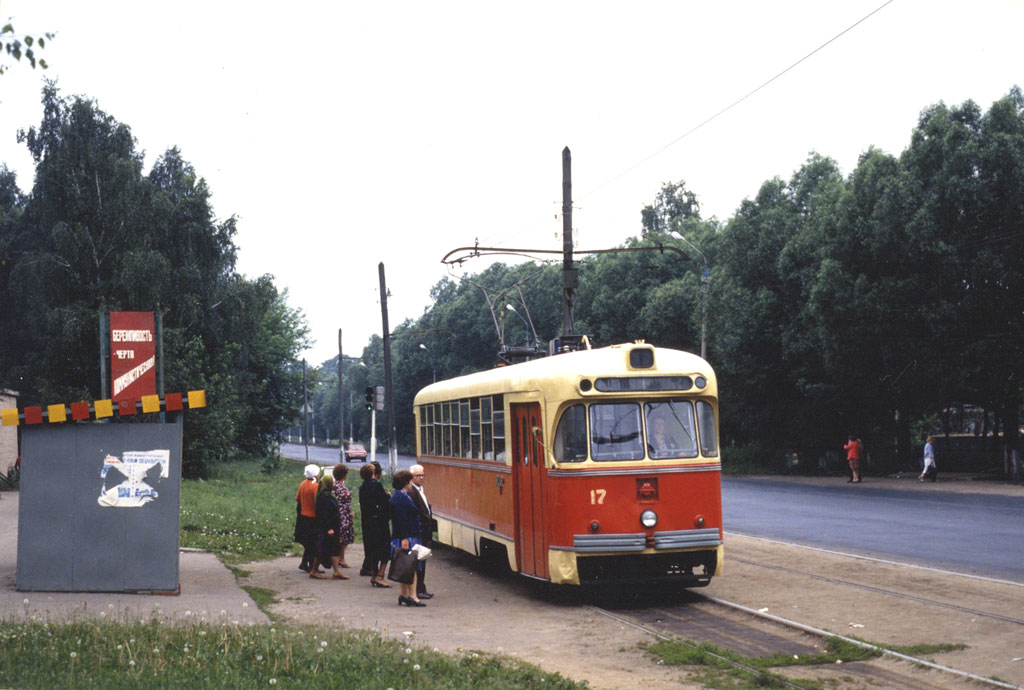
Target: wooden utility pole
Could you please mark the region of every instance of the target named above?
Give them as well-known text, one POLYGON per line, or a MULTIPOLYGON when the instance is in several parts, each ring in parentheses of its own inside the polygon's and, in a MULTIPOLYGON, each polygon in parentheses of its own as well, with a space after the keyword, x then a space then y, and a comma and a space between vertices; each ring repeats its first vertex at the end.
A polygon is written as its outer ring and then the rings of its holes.
POLYGON ((562 336, 568 336, 574 333, 574 317, 573 312, 578 282, 578 273, 573 264, 572 231, 571 166, 571 156, 570 149, 566 146, 562 151, 563 193, 562 213, 563 219, 563 291, 564 295, 562 336))
POLYGON ((394 391, 392 385, 392 378, 390 340, 387 305, 387 293, 384 264, 379 262, 379 271, 380 297, 381 302, 385 375, 385 401, 387 409, 389 445, 389 467, 392 477, 397 469, 397 440, 395 428, 394 399, 394 391))

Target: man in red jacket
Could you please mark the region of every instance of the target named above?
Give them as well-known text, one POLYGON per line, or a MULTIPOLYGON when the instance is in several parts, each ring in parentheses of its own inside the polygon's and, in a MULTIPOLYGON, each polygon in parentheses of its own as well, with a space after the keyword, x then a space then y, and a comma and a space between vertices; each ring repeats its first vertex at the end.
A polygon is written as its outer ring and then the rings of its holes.
POLYGON ((847 482, 858 483, 861 481, 860 472, 860 463, 862 451, 862 443, 853 435, 849 435, 847 444, 843 446, 847 453, 847 459, 851 472, 851 477, 847 482))

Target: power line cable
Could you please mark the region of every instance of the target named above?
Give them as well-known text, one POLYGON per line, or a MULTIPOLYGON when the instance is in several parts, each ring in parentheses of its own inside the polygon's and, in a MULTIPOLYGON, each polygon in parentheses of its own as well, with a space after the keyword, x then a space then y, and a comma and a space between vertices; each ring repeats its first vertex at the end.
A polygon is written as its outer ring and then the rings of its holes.
POLYGON ((896 0, 888 0, 881 5, 792 64, 740 98, 712 115, 638 162, 582 195, 579 199, 585 199, 654 158, 746 100, 796 67, 883 9, 896 0))
MULTIPOLYGON (((769 79, 730 104, 721 109, 701 122, 639 161, 573 200, 582 200, 587 198, 645 164, 665 151, 748 99, 804 62, 894 2, 896 0, 887 0, 885 2, 769 79)), ((505 239, 511 239, 540 226, 539 222, 523 230, 508 235, 505 239)))

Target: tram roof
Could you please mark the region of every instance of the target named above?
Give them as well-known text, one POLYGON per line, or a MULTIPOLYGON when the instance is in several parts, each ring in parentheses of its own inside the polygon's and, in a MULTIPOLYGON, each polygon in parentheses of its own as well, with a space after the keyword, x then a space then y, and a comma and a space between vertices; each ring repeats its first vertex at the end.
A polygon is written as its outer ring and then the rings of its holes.
POLYGON ((544 380, 563 380, 567 377, 584 376, 590 377, 609 376, 649 376, 679 374, 702 375, 714 385, 715 377, 711 366, 696 354, 642 343, 627 343, 554 355, 511 365, 502 366, 434 383, 420 390, 415 397, 414 405, 451 399, 456 392, 459 396, 472 395, 534 389, 544 380), (630 368, 629 363, 629 352, 636 348, 654 349, 654 366, 649 368, 630 368))

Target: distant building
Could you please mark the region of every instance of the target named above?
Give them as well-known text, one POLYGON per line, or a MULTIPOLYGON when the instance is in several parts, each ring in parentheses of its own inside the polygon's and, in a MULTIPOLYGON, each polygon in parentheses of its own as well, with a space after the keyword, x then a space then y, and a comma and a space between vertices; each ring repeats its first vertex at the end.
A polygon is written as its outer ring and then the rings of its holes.
MULTIPOLYGON (((7 474, 9 468, 14 466, 19 453, 18 446, 18 426, 4 426, 0 425, 0 473, 7 474)), ((0 409, 17 408, 18 404, 18 392, 0 388, 0 409)))

